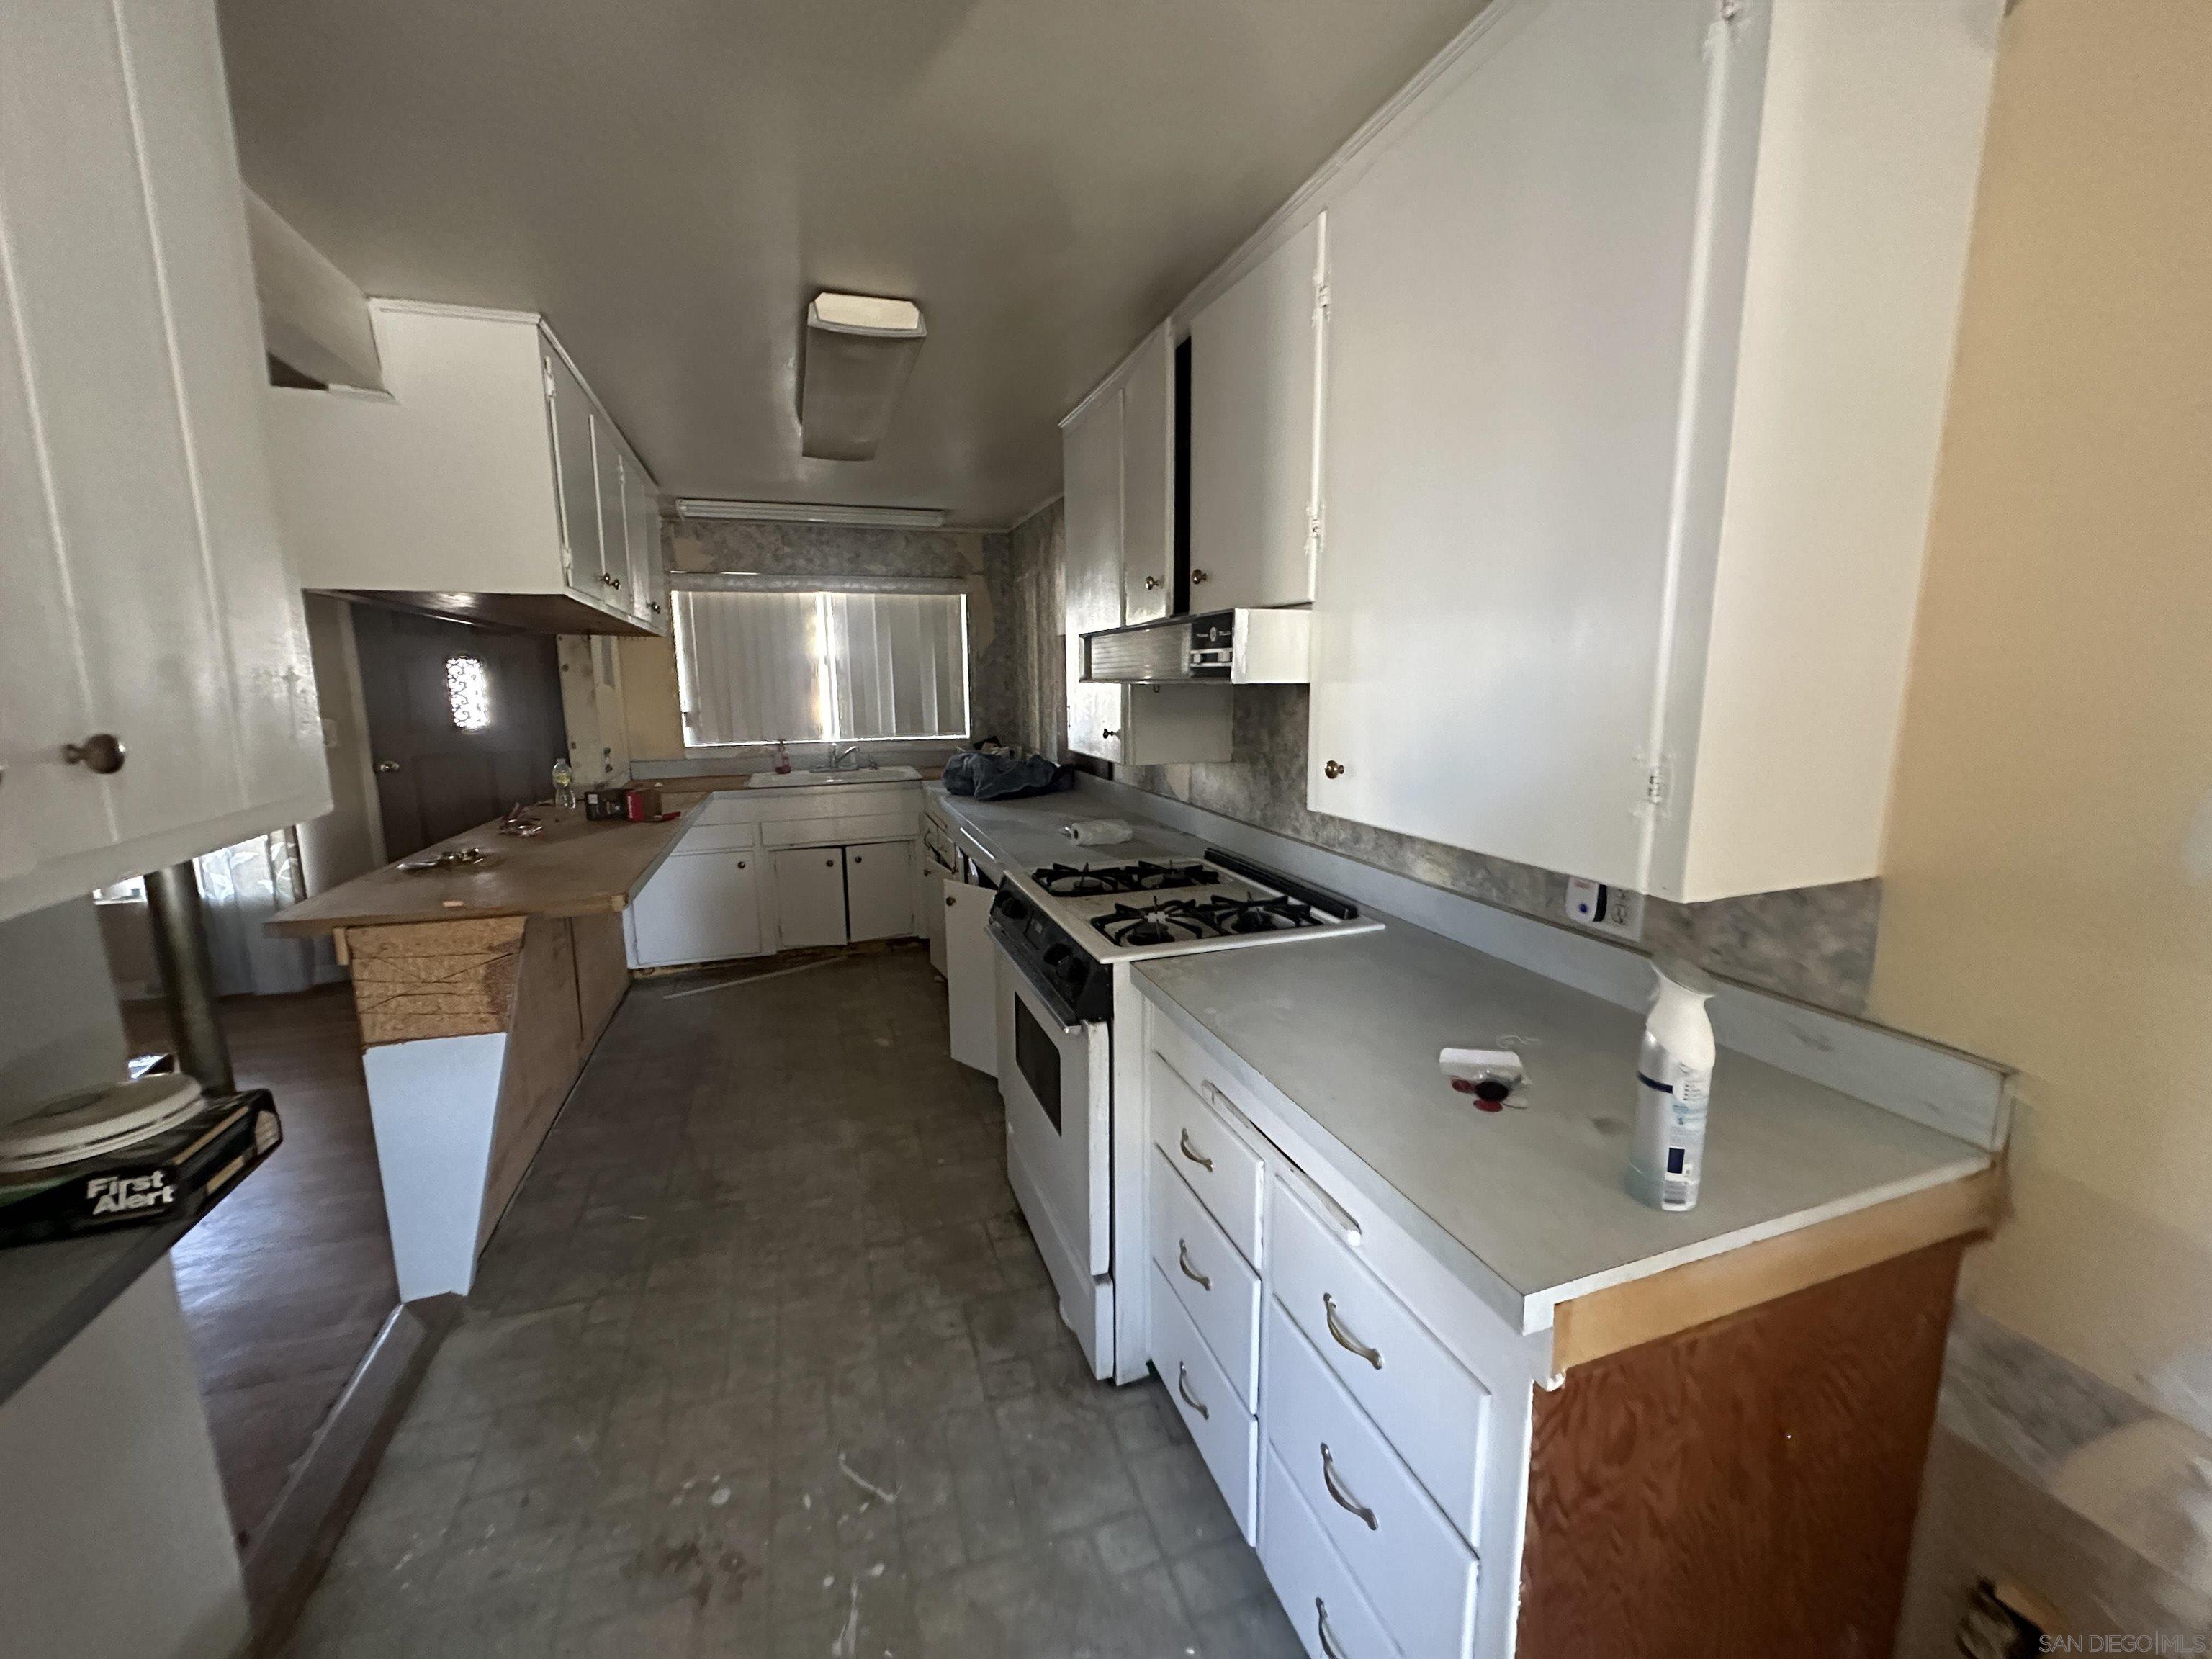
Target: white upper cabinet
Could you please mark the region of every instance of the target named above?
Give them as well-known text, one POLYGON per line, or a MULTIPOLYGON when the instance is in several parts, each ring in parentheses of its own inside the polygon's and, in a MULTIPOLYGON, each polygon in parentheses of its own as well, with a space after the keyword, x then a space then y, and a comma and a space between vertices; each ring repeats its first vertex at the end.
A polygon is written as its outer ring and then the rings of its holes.
POLYGON ((0 919, 326 811, 328 785, 300 595, 276 529, 258 415, 266 366, 213 8, 129 0, 120 6, 0 5, 0 919))
POLYGON ((1133 623, 1166 617, 1173 599, 1174 517, 1173 482, 1174 410, 1173 343, 1167 327, 1154 331, 1130 360, 1124 372, 1121 398, 1123 622, 1133 623))
POLYGON ((1063 428, 1066 554, 1065 591, 1068 744, 1075 752, 1118 763, 1127 759, 1122 736, 1125 687, 1083 683, 1083 634, 1120 625, 1124 621, 1121 546, 1122 524, 1122 388, 1116 385, 1095 396, 1063 428))
POLYGON ((557 633, 666 631, 666 617, 632 600, 630 496, 652 492, 652 479, 537 316, 378 300, 369 308, 389 395, 270 388, 265 413, 281 518, 307 588, 375 594, 422 609, 557 633))
POLYGON ((1855 7, 1747 0, 1725 21, 1710 0, 1601 7, 1522 3, 1492 9, 1463 53, 1362 149, 1329 196, 1325 543, 1316 596, 1308 804, 1316 811, 1689 901, 1876 874, 1990 80, 2000 0, 1855 7))
POLYGON ((1172 379, 1165 330, 1158 332, 1063 424, 1068 743, 1073 752, 1127 765, 1227 760, 1231 753, 1229 689, 1224 685, 1133 686, 1085 684, 1083 634, 1165 613, 1166 555, 1172 544, 1171 413, 1172 379), (1142 595, 1148 611, 1132 616, 1126 606, 1132 588, 1142 595), (1162 588, 1149 588, 1133 571, 1162 575, 1162 588))
POLYGON ((661 552, 659 499, 653 481, 634 453, 625 449, 625 499, 630 575, 628 589, 632 615, 655 632, 665 632, 669 623, 666 605, 666 576, 661 552))
POLYGON ((1304 604, 1313 599, 1316 556, 1322 532, 1319 457, 1322 377, 1325 362, 1327 213, 1306 224, 1191 320, 1190 608, 1194 611, 1304 604))

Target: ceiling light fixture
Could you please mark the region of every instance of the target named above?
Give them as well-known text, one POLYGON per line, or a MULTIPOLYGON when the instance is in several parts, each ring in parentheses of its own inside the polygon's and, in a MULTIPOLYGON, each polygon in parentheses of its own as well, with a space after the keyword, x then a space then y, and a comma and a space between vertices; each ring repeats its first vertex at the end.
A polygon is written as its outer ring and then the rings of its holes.
POLYGON ((678 517, 693 520, 726 520, 858 526, 892 528, 936 528, 943 526, 948 516, 946 509, 688 498, 677 501, 678 517))
POLYGON ((817 295, 807 309, 800 408, 803 454, 841 461, 873 459, 927 333, 919 307, 910 301, 823 292, 817 295))

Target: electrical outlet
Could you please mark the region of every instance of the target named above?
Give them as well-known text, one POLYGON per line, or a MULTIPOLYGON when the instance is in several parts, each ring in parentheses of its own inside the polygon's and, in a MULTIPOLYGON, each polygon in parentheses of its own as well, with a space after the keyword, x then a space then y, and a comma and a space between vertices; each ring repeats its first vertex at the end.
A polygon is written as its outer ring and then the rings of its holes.
POLYGON ((1616 937, 1632 940, 1640 939, 1644 915, 1644 895, 1583 878, 1569 878, 1565 908, 1570 921, 1616 937))

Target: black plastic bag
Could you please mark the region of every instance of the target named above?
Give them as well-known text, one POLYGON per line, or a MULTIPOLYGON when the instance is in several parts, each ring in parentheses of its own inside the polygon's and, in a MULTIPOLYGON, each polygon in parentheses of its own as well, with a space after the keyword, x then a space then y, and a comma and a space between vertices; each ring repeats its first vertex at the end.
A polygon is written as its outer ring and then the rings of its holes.
POLYGON ((1059 766, 1037 754, 962 750, 948 758, 943 769, 943 781, 949 793, 987 800, 1014 799, 1048 793, 1070 786, 1073 769, 1059 766))

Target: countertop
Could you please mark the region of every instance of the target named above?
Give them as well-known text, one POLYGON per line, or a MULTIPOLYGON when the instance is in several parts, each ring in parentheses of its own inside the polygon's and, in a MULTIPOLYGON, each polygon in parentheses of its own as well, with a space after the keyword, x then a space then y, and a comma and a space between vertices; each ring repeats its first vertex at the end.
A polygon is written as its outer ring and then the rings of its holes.
POLYGON ((1232 1051, 1429 1223, 1460 1244, 1496 1281, 1471 1285, 1525 1332, 1546 1328, 1559 1303, 1979 1173, 1993 1162, 1987 1151, 1725 1048, 1717 1063, 1700 1202, 1690 1212, 1667 1214, 1633 1200, 1622 1188, 1634 1111, 1633 1071, 1643 1024, 1638 1014, 1394 919, 1384 932, 1267 949, 1190 955, 1139 963, 1135 975, 1232 1051), (1485 1115, 1449 1088, 1437 1064, 1443 1046, 1517 1048, 1529 1075, 1525 1109, 1485 1115))
POLYGON ((538 836, 500 836, 496 819, 425 848, 423 854, 475 844, 494 855, 492 863, 472 868, 409 874, 389 864, 281 911, 265 925, 271 933, 291 935, 321 935, 339 928, 520 915, 575 916, 621 911, 672 848, 706 796, 702 793, 675 818, 661 823, 593 822, 579 809, 565 811, 546 805, 532 809, 547 825, 538 836))
POLYGON ((0 1402, 4 1402, 255 1171, 251 1169, 196 1214, 184 1218, 0 1250, 0 1402))
POLYGON ((1205 843, 1197 838, 1109 809, 1095 799, 1073 790, 994 803, 951 794, 939 781, 923 786, 926 806, 970 833, 1000 862, 1023 872, 1054 863, 1125 863, 1132 860, 1197 857, 1205 850, 1205 843), (1073 820, 1120 817, 1136 832, 1131 841, 1098 847, 1079 847, 1061 831, 1073 820))

